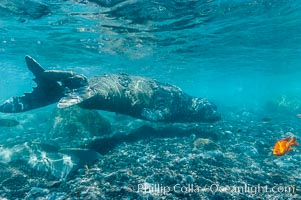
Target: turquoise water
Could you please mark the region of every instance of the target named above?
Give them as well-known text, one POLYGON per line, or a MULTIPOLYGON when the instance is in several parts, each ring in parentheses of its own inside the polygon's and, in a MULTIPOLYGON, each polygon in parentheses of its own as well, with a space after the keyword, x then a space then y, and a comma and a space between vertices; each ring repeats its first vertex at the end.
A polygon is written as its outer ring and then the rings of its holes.
MULTIPOLYGON (((300 120, 295 116, 301 112, 301 87, 300 83, 301 69, 301 2, 294 0, 194 0, 189 1, 175 0, 158 1, 89 0, 1 0, 0 5, 0 100, 3 101, 12 96, 17 96, 30 91, 35 84, 32 80, 33 76, 27 69, 24 59, 25 55, 33 56, 46 69, 72 70, 90 77, 106 73, 126 73, 153 78, 179 86, 186 92, 194 96, 205 97, 216 103, 223 116, 223 122, 217 126, 226 131, 246 130, 246 138, 233 135, 229 140, 236 137, 254 144, 261 159, 258 169, 264 170, 266 159, 271 159, 270 151, 276 141, 286 136, 286 132, 290 131, 300 139, 300 120), (258 129, 257 125, 249 125, 258 122, 262 127, 262 118, 268 118, 268 125, 272 120, 272 125, 258 129), (255 133, 246 127, 256 127, 255 133), (260 148, 265 148, 264 152, 260 154, 260 148), (262 142, 262 146, 257 144, 262 142)), ((41 140, 41 126, 44 130, 45 124, 56 105, 20 114, 0 114, 1 118, 8 118, 20 121, 18 127, 0 127, 3 147, 41 140)), ((300 147, 294 147, 294 151, 281 160, 267 161, 281 163, 280 167, 263 172, 263 176, 277 175, 277 170, 281 174, 288 171, 282 182, 299 186, 299 198, 301 181, 300 172, 300 147), (298 173, 292 178, 293 172, 298 173)), ((111 113, 101 113, 110 119, 114 130, 126 132, 135 128, 119 128, 131 124, 122 122, 111 113)), ((242 146, 236 153, 246 152, 248 148, 242 146)), ((51 191, 43 196, 50 198, 51 191)), ((7 164, 7 161, 2 154, 2 161, 7 164)), ((9 199, 12 196, 0 195, 9 199)), ((283 198, 295 198, 293 196, 283 198)))
POLYGON ((1 74, 6 75, 2 79, 0 98, 5 99, 22 90, 16 91, 24 82, 29 83, 30 76, 24 64, 24 56, 28 54, 35 58, 46 67, 53 69, 71 69, 90 76, 97 74, 123 72, 151 77, 178 85, 190 93, 197 96, 204 96, 223 101, 227 99, 227 103, 255 103, 261 104, 261 100, 282 92, 290 92, 299 93, 300 59, 300 6, 298 1, 168 1, 161 2, 151 1, 125 1, 114 6, 108 6, 104 7, 88 1, 49 1, 41 2, 43 6, 33 1, 2 1, 1 6, 1 74), (11 89, 9 93, 4 89, 11 85, 11 89), (18 74, 18 79, 12 78, 18 74))

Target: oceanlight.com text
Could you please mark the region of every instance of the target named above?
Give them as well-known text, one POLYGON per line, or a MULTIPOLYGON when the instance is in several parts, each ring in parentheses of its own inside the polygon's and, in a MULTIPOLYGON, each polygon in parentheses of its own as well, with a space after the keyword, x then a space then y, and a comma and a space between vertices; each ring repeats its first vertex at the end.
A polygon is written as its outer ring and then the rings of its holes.
POLYGON ((154 184, 144 183, 142 184, 138 184, 135 190, 140 193, 148 194, 156 194, 165 195, 168 193, 204 193, 209 192, 214 194, 217 193, 232 193, 243 194, 250 193, 248 194, 271 193, 286 193, 295 194, 297 189, 296 186, 280 186, 282 185, 271 186, 256 184, 258 185, 250 185, 246 184, 240 185, 231 185, 233 186, 215 184, 203 186, 203 187, 193 184, 184 185, 178 184, 172 186, 168 186, 161 184, 154 184))

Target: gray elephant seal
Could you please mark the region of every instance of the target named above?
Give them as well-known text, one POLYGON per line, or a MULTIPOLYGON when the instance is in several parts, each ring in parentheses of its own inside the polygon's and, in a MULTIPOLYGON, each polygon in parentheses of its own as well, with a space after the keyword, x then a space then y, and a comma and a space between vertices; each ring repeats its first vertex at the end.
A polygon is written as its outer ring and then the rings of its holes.
POLYGON ((58 102, 58 107, 63 108, 76 105, 86 109, 96 109, 109 111, 123 114, 150 121, 161 122, 214 122, 220 120, 220 116, 215 105, 204 98, 193 97, 185 93, 179 88, 170 84, 162 83, 149 78, 124 74, 107 74, 91 78, 87 78, 83 75, 68 71, 50 70, 45 70, 30 56, 25 57, 28 68, 35 76, 34 81, 38 84, 31 93, 26 93, 20 97, 12 97, 4 102, 0 107, 0 112, 11 113, 23 112, 41 107, 58 102))

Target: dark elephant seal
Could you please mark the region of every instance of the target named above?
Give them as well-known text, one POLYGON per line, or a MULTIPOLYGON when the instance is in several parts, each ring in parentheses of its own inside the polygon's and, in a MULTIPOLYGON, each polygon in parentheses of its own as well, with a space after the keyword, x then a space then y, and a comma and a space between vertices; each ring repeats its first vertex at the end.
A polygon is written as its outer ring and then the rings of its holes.
POLYGON ((220 116, 215 105, 204 98, 193 97, 185 93, 178 87, 165 83, 161 83, 153 79, 125 74, 107 74, 87 79, 85 76, 68 71, 50 70, 44 70, 33 58, 26 56, 26 62, 29 69, 35 76, 34 81, 38 84, 31 93, 26 93, 20 97, 13 97, 4 102, 0 107, 0 112, 13 113, 26 111, 41 107, 58 102, 58 107, 61 108, 77 105, 83 108, 105 110, 123 114, 146 120, 158 122, 214 122, 220 120, 220 116))

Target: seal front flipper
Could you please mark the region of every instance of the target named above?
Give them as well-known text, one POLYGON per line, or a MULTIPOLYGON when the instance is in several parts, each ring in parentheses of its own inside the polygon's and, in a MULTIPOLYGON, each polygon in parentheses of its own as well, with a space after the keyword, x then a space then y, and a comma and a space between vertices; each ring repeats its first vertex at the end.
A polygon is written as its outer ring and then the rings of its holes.
POLYGON ((72 106, 78 104, 95 96, 97 93, 94 89, 93 87, 86 86, 76 89, 73 90, 68 93, 67 93, 65 97, 61 98, 57 106, 59 108, 64 108, 72 106))
POLYGON ((42 68, 40 64, 35 61, 34 59, 29 56, 26 56, 25 59, 29 70, 34 74, 35 78, 33 79, 36 83, 38 87, 34 87, 32 93, 24 93, 24 95, 19 97, 12 97, 5 101, 0 107, 0 112, 11 113, 15 113, 22 112, 49 105, 53 103, 58 102, 61 97, 64 96, 65 89, 58 81, 49 79, 50 78, 45 77, 45 72, 46 70, 42 68))

